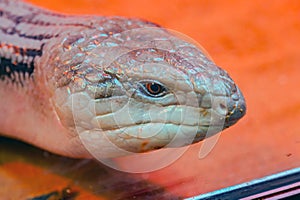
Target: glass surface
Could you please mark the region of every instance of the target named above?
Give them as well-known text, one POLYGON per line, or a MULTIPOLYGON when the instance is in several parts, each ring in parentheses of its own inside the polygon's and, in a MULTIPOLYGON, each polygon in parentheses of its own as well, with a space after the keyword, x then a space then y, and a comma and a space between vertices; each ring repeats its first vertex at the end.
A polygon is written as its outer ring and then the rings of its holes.
MULTIPOLYGON (((276 173, 295 168, 300 166, 300 94, 299 90, 300 82, 300 1, 287 0, 283 1, 242 1, 236 0, 230 1, 220 1, 216 0, 204 1, 193 0, 189 1, 167 1, 153 0, 149 1, 127 0, 71 0, 62 1, 56 0, 46 1, 30 0, 36 4, 54 10, 66 13, 81 14, 118 15, 143 18, 160 24, 168 28, 184 33, 203 45, 218 65, 227 70, 242 90, 247 102, 248 109, 245 117, 237 124, 221 133, 218 141, 211 152, 206 157, 199 159, 198 155, 202 143, 191 146, 188 151, 171 165, 155 172, 139 174, 133 174, 116 171, 92 160, 77 160, 56 156, 17 141, 4 138, 0 138, 0 196, 15 199, 23 199, 50 193, 54 191, 60 191, 67 187, 77 193, 77 199, 180 199, 184 197, 190 197, 260 178, 276 173)), ((129 157, 115 162, 131 162, 129 157)))

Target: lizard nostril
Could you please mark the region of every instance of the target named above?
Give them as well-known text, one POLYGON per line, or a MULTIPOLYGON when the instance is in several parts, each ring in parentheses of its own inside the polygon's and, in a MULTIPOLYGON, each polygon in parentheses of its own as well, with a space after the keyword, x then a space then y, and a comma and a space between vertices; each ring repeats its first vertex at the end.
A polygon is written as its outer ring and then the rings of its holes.
POLYGON ((226 110, 227 108, 227 106, 222 103, 221 102, 220 107, 222 110, 226 110))
POLYGON ((217 113, 223 116, 226 116, 228 112, 228 108, 226 104, 226 102, 219 102, 216 107, 216 109, 217 113))
POLYGON ((234 106, 233 109, 229 109, 229 110, 226 120, 227 126, 230 126, 234 124, 241 118, 245 115, 246 111, 246 106, 244 101, 240 101, 242 102, 239 102, 239 104, 234 106))

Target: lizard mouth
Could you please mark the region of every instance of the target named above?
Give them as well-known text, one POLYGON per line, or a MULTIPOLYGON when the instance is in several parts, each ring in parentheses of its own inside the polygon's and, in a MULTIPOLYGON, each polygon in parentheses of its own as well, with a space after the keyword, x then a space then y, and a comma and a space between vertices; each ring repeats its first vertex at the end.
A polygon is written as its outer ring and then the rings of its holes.
POLYGON ((239 95, 239 100, 235 102, 233 100, 234 104, 232 104, 232 103, 228 105, 228 114, 227 114, 225 119, 225 123, 224 127, 227 128, 234 124, 243 117, 246 113, 246 103, 244 98, 240 90, 238 88, 237 93, 238 97, 239 95))
POLYGON ((231 111, 230 112, 226 117, 225 122, 224 128, 227 128, 233 125, 234 124, 246 114, 246 105, 244 104, 239 104, 231 111))

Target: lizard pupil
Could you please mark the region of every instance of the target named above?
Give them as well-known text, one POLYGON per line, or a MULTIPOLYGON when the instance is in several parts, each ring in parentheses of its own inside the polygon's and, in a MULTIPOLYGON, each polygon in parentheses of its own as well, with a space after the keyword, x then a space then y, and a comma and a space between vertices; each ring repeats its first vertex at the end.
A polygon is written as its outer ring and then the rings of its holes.
POLYGON ((153 95, 156 95, 162 92, 162 86, 156 83, 146 83, 146 88, 149 93, 153 95))

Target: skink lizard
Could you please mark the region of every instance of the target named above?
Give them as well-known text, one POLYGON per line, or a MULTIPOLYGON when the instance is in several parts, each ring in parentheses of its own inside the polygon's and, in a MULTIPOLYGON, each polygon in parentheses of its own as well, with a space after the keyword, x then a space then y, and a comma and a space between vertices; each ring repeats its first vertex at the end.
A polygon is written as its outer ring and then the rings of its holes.
POLYGON ((84 16, 71 16, 50 12, 18 0, 0 0, 0 134, 22 140, 55 153, 72 157, 90 157, 90 151, 98 153, 101 157, 116 157, 131 152, 145 152, 166 147, 175 147, 188 145, 203 140, 207 135, 207 131, 214 134, 236 123, 246 113, 246 105, 243 95, 229 75, 209 58, 199 46, 153 23, 138 19, 118 17, 84 16))

